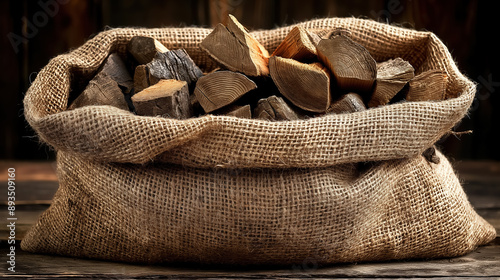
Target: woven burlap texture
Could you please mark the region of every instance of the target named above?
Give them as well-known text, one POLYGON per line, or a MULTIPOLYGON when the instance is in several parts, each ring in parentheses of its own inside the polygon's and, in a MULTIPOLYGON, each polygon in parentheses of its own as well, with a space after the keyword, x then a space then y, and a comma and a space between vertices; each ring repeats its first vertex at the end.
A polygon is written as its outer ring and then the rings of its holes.
POLYGON ((180 262, 199 262, 209 264, 325 264, 343 262, 378 261, 396 259, 450 257, 462 255, 495 238, 495 230, 473 211, 459 182, 446 158, 439 153, 441 164, 430 164, 420 156, 409 159, 380 162, 361 175, 354 166, 348 164, 325 168, 291 169, 208 169, 188 168, 164 163, 144 165, 91 161, 60 152, 58 158, 58 175, 61 183, 50 208, 43 214, 21 243, 22 249, 33 252, 141 263, 180 262))
MULTIPOLYGON (((350 28, 353 39, 366 47, 377 61, 400 57, 411 62, 417 73, 431 69, 440 69, 448 73, 447 100, 436 102, 407 102, 350 114, 330 115, 299 121, 275 122, 209 115, 185 120, 137 116, 129 112, 106 106, 92 106, 66 111, 73 81, 92 76, 110 52, 125 53, 125 45, 132 36, 143 35, 155 37, 171 49, 184 47, 197 64, 207 71, 216 66, 197 45, 212 30, 203 28, 115 29, 103 32, 74 51, 54 58, 40 72, 25 96, 25 116, 40 138, 58 152, 58 173, 60 186, 50 207, 27 234, 20 246, 26 251, 132 262, 186 262, 248 264, 286 264, 310 261, 319 264, 412 258, 447 257, 462 255, 493 239, 496 231, 473 210, 452 168, 445 157, 438 152, 441 164, 428 163, 420 156, 421 152, 431 146, 463 118, 472 102, 476 86, 460 73, 446 48, 435 35, 354 18, 328 18, 299 23, 313 32, 323 32, 336 27, 350 28), (373 167, 360 169, 357 162, 373 161, 373 167)), ((293 26, 252 33, 271 53, 293 26)))

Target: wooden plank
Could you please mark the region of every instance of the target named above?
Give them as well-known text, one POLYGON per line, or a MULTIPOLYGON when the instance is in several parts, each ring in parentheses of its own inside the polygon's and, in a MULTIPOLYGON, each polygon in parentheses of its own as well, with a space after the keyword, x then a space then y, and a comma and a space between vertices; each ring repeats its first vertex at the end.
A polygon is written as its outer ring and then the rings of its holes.
MULTIPOLYGON (((58 187, 58 181, 17 181, 16 184, 15 196, 16 200, 16 205, 23 204, 23 205, 36 204, 50 204, 51 201, 58 187)), ((7 192, 0 191, 0 205, 7 205, 7 192)), ((0 181, 0 186, 8 186, 8 181, 0 181)))
MULTIPOLYGON (((243 279, 252 278, 280 279, 299 278, 336 278, 340 277, 351 278, 371 278, 422 277, 483 277, 500 275, 500 245, 484 246, 463 257, 423 261, 419 260, 352 264, 342 264, 323 267, 319 267, 312 261, 306 261, 302 264, 278 267, 268 267, 256 266, 246 267, 178 264, 168 265, 143 265, 84 259, 27 253, 20 250, 16 250, 16 274, 7 272, 7 264, 3 264, 5 269, 0 272, 0 277, 25 276, 29 275, 48 278, 55 277, 82 278, 87 277, 106 278, 111 277, 118 278, 161 277, 176 278, 211 278, 216 279, 239 278, 243 279)), ((7 251, 7 242, 1 242, 0 247, 1 252, 7 251)))
POLYGON ((57 181, 56 170, 56 163, 53 161, 0 161, 0 181, 7 181, 7 173, 6 171, 10 168, 14 168, 16 175, 16 180, 28 181, 33 180, 50 180, 57 181))

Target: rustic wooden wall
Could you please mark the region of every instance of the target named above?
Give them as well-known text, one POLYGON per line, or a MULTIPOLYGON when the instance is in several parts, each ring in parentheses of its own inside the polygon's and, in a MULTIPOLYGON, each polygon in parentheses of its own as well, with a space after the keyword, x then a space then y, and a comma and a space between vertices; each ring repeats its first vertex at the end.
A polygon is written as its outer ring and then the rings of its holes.
POLYGON ((346 17, 351 16, 367 18, 433 32, 437 34, 449 47, 461 70, 478 83, 478 94, 469 115, 456 130, 474 130, 473 135, 464 135, 459 138, 452 136, 438 143, 445 152, 455 159, 491 159, 500 160, 500 147, 497 143, 498 136, 497 123, 500 119, 500 111, 494 109, 500 102, 497 94, 500 89, 499 56, 495 49, 496 16, 493 4, 477 0, 422 0, 418 1, 388 0, 365 1, 359 0, 342 1, 262 0, 170 0, 164 1, 142 0, 6 0, 0 2, 2 72, 0 76, 2 99, 0 106, 1 121, 0 158, 17 159, 45 159, 54 157, 53 151, 37 142, 33 132, 22 117, 22 98, 37 73, 52 57, 78 47, 88 39, 108 26, 113 27, 131 26, 152 27, 179 26, 200 26, 209 27, 223 20, 228 13, 234 14, 248 29, 268 29, 314 18, 327 17, 346 17))

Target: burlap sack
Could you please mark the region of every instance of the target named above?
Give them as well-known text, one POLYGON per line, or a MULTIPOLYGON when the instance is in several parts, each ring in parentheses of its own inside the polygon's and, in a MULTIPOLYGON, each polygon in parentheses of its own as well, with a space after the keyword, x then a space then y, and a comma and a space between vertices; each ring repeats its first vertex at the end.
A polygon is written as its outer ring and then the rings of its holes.
MULTIPOLYGON (((129 112, 106 106, 92 106, 66 111, 72 85, 80 79, 89 79, 110 52, 125 52, 126 43, 134 35, 154 36, 171 49, 184 47, 197 64, 207 71, 215 65, 198 47, 199 42, 212 30, 199 28, 117 29, 102 32, 78 49, 53 59, 42 69, 25 96, 25 117, 42 140, 58 151, 58 173, 60 186, 51 206, 28 233, 20 246, 26 251, 134 262, 184 262, 251 264, 289 264, 312 260, 318 264, 411 258, 448 257, 462 255, 494 239, 495 229, 475 213, 448 161, 439 153, 441 164, 428 163, 420 154, 448 132, 466 113, 475 95, 475 85, 460 73, 443 43, 432 33, 409 30, 371 21, 351 18, 329 18, 300 23, 316 33, 336 27, 350 28, 353 39, 366 47, 377 61, 400 57, 412 63, 417 73, 431 69, 439 69, 448 73, 447 100, 438 102, 407 102, 351 114, 331 115, 299 121, 275 122, 212 115, 184 120, 137 116, 129 112), (359 171, 356 162, 373 161, 373 167, 359 171)), ((290 27, 252 33, 271 53, 291 29, 290 27)))

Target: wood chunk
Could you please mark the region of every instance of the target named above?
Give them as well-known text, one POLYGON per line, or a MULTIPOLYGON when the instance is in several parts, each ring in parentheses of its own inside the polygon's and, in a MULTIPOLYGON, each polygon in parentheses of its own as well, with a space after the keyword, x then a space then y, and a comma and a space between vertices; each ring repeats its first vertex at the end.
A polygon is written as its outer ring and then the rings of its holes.
POLYGON ((299 61, 309 61, 316 58, 317 55, 316 46, 319 42, 322 39, 317 35, 308 31, 302 27, 296 25, 289 33, 280 44, 273 53, 272 56, 278 56, 286 58, 292 58, 299 61))
POLYGON ((129 72, 125 63, 117 53, 113 53, 108 56, 101 70, 103 72, 107 74, 111 78, 116 81, 118 85, 122 90, 124 94, 129 94, 133 91, 134 84, 133 80, 129 72))
POLYGON ((189 99, 190 107, 192 111, 192 116, 197 117, 205 114, 205 113, 194 93, 189 96, 189 99))
POLYGON ((351 91, 363 94, 371 93, 374 85, 377 74, 376 62, 365 48, 352 40, 346 36, 341 35, 328 39, 322 39, 317 46, 318 56, 323 63, 332 73, 335 77, 337 85, 342 91, 351 91))
POLYGON ((414 69, 410 63, 400 58, 396 58, 383 62, 377 64, 377 76, 375 89, 369 102, 368 103, 368 107, 375 107, 387 104, 413 77, 414 79, 414 69))
POLYGON ((330 107, 328 108, 327 113, 341 114, 346 113, 350 113, 362 111, 366 110, 366 108, 363 102, 363 100, 361 96, 355 93, 347 93, 349 94, 342 95, 339 99, 332 103, 330 107))
POLYGON ((440 163, 440 159, 439 156, 437 156, 435 147, 433 146, 424 151, 422 155, 427 161, 435 164, 439 164, 440 163))
POLYGON ((178 119, 185 119, 191 117, 191 113, 189 99, 189 92, 187 82, 170 79, 171 80, 161 80, 157 83, 132 96, 132 101, 134 105, 136 113, 143 116, 159 116, 178 119))
POLYGON ((258 104, 254 110, 254 118, 260 119, 281 121, 288 120, 297 120, 300 118, 289 105, 280 97, 274 95, 267 98, 259 100, 258 104))
POLYGON ((232 103, 251 90, 256 88, 256 84, 246 76, 240 73, 229 71, 217 71, 200 78, 196 84, 194 92, 200 104, 207 113, 211 112, 232 103))
POLYGON ((406 96, 406 101, 425 101, 440 100, 444 100, 446 95, 446 87, 448 80, 447 75, 443 72, 439 70, 429 70, 418 75, 409 82, 408 92, 406 96))
POLYGON ((250 105, 247 105, 243 106, 239 106, 236 109, 232 110, 225 115, 232 116, 233 116, 241 118, 246 118, 251 119, 252 117, 251 107, 250 105))
POLYGON ((146 88, 155 84, 160 80, 150 74, 149 69, 147 65, 138 65, 135 70, 134 73, 134 90, 135 92, 139 92, 146 88))
POLYGON ((170 51, 166 47, 157 40, 153 38, 144 36, 134 36, 127 45, 127 50, 135 59, 139 64, 146 64, 152 61, 157 53, 162 53, 170 51))
POLYGON ((117 82, 113 80, 110 76, 103 72, 99 72, 89 83, 85 89, 71 104, 68 109, 75 109, 80 107, 96 105, 108 105, 116 107, 128 111, 129 107, 125 99, 125 97, 117 82))
POLYGON ((187 82, 190 85, 194 84, 203 74, 199 67, 197 66, 184 49, 176 49, 178 50, 173 50, 163 53, 157 53, 152 61, 147 65, 150 75, 151 75, 159 79, 173 79, 187 82))
POLYGON ((270 74, 281 94, 296 106, 302 109, 313 112, 325 112, 329 106, 331 101, 330 86, 330 79, 328 70, 320 63, 305 64, 292 59, 274 56, 269 59, 270 74))
POLYGON ((210 55, 215 60, 229 70, 243 73, 249 76, 254 76, 269 75, 268 65, 269 53, 257 40, 253 38, 241 24, 231 15, 229 15, 227 27, 219 23, 210 34, 201 42, 200 47, 210 55))
POLYGON ((226 108, 222 108, 218 110, 216 114, 219 115, 236 116, 235 117, 251 119, 252 117, 251 106, 248 104, 243 106, 237 105, 233 105, 226 108))

